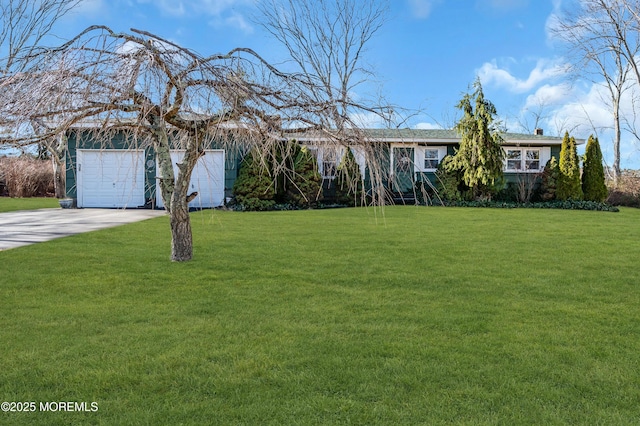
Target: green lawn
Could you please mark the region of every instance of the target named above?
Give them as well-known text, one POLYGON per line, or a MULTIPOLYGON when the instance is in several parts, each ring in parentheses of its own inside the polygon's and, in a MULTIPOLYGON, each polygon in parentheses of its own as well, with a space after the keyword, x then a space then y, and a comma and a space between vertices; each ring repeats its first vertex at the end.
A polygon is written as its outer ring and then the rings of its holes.
POLYGON ((58 199, 54 198, 20 198, 0 197, 0 213, 4 212, 26 210, 30 210, 44 208, 60 208, 58 199))
POLYGON ((41 425, 92 424, 244 424, 249 425, 278 424, 506 424, 640 424, 640 210, 624 209, 619 213, 575 211, 387 207, 383 216, 371 209, 251 213, 208 211, 193 214, 195 259, 182 265, 169 262, 169 234, 167 217, 0 252, 0 400, 98 402, 98 412, 0 413, 0 423, 41 425))

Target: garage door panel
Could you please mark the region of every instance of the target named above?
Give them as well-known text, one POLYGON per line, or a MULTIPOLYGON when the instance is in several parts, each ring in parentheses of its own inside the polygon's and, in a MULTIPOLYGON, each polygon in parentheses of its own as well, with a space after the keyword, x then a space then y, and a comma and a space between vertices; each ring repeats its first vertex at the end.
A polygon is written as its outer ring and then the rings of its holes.
POLYGON ((137 151, 99 151, 79 150, 78 155, 78 207, 109 207, 116 208, 137 207, 145 205, 144 192, 144 153, 137 151))
MULTIPOLYGON (((207 150, 203 156, 199 158, 193 170, 189 186, 189 193, 198 192, 198 196, 189 203, 189 207, 202 208, 218 207, 224 204, 224 151, 220 150, 207 150)), ((177 176, 178 171, 177 164, 184 158, 184 151, 172 151, 171 156, 175 176, 177 176)), ((158 182, 156 186, 156 202, 159 207, 164 207, 158 182)))

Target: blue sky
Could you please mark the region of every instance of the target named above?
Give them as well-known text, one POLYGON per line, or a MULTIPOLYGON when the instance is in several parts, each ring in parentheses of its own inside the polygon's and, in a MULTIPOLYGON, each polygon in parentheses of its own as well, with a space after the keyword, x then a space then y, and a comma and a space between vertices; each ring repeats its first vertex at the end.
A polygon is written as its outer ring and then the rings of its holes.
MULTIPOLYGON (((499 114, 509 131, 522 132, 533 128, 533 112, 541 112, 545 118, 541 123, 546 135, 556 135, 568 130, 577 138, 586 138, 596 129, 607 161, 611 162, 611 115, 601 99, 602 88, 595 83, 570 80, 565 67, 564 51, 549 33, 549 24, 565 0, 389 0, 390 12, 386 23, 370 43, 365 60, 372 66, 381 85, 381 91, 389 101, 406 109, 420 111, 407 122, 407 126, 419 128, 450 127, 457 117, 456 104, 478 75, 481 79, 486 97, 496 105, 499 114)), ((277 62, 283 59, 283 53, 250 18, 256 14, 256 0, 85 0, 79 8, 55 29, 61 37, 66 37, 89 25, 104 24, 116 30, 143 29, 195 50, 204 55, 226 51, 239 46, 252 48, 268 59, 277 62)), ((638 144, 628 139, 623 142, 622 167, 640 168, 640 154, 638 144)))

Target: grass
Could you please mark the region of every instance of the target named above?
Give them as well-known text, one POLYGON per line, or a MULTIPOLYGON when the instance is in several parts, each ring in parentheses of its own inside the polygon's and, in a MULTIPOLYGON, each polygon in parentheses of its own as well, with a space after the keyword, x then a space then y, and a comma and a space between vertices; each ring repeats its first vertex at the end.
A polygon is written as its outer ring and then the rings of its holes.
POLYGON ((59 208, 59 201, 55 198, 44 198, 40 197, 28 198, 20 198, 0 197, 0 213, 5 212, 25 210, 30 210, 44 208, 59 208))
POLYGON ((640 274, 639 269, 640 211, 626 208, 619 213, 564 211, 389 207, 383 217, 365 209, 257 213, 203 212, 193 214, 195 257, 191 263, 169 263, 167 217, 2 252, 0 283, 0 399, 7 401, 96 401, 99 412, 0 413, 0 421, 9 424, 452 424, 638 424, 640 420, 640 274))

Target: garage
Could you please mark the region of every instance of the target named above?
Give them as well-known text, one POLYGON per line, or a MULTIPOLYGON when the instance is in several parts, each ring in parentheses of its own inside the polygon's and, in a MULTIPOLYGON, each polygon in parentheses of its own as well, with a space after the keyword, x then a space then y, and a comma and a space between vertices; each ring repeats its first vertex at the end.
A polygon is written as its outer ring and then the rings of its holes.
MULTIPOLYGON (((192 173, 189 189, 188 193, 198 192, 198 195, 188 205, 193 208, 209 208, 221 206, 224 202, 225 163, 224 150, 206 150, 204 155, 200 157, 192 173)), ((180 150, 172 150, 171 155, 174 173, 177 177, 178 172, 177 163, 181 162, 184 156, 184 151, 180 150)), ((163 208, 164 206, 159 185, 159 181, 156 184, 156 202, 158 207, 163 208)))
POLYGON ((137 208, 145 205, 144 152, 128 150, 77 150, 77 207, 137 208))

